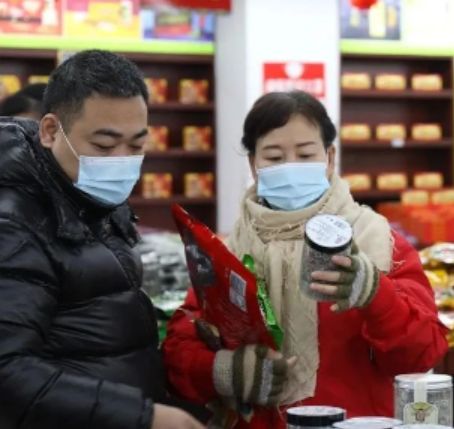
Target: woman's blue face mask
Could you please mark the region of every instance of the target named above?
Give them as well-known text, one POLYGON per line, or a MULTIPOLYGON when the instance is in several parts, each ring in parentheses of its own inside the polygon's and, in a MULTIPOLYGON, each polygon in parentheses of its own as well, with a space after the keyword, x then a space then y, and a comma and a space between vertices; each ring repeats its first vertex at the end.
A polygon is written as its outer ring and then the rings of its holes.
POLYGON ((258 196, 266 200, 269 205, 273 208, 288 211, 300 210, 310 206, 320 199, 327 191, 330 185, 327 175, 327 167, 326 163, 320 162, 297 162, 293 163, 286 163, 257 169, 258 185, 258 196))

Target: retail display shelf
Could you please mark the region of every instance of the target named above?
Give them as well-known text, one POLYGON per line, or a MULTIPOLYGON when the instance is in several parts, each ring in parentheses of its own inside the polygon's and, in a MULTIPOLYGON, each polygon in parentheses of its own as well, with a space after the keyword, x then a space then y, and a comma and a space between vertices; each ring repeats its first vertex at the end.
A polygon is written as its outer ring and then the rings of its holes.
POLYGON ((215 151, 190 151, 183 149, 171 149, 164 151, 155 151, 147 152, 145 156, 148 159, 154 159, 175 158, 214 158, 216 155, 215 151))
POLYGON ((367 191, 356 191, 352 192, 353 196, 360 201, 374 201, 395 200, 399 200, 403 190, 388 191, 382 190, 369 190, 367 191))
POLYGON ((411 140, 399 141, 395 142, 373 141, 342 141, 341 145, 343 149, 357 149, 361 150, 374 149, 419 149, 423 150, 440 149, 452 149, 454 145, 454 142, 452 138, 447 138, 439 141, 426 142, 411 140))
POLYGON ((178 102, 168 102, 163 104, 153 103, 149 104, 149 111, 168 111, 191 112, 201 112, 205 111, 209 112, 214 111, 215 107, 214 103, 200 104, 185 104, 178 102))
POLYGON ((342 97, 349 98, 368 98, 391 99, 446 99, 448 100, 453 98, 453 91, 449 89, 445 89, 440 91, 424 91, 406 90, 394 91, 376 90, 372 89, 370 90, 342 90, 342 97))
POLYGON ((129 199, 129 203, 133 206, 170 206, 174 204, 177 204, 185 206, 206 205, 211 205, 216 204, 216 198, 191 198, 183 196, 175 196, 168 198, 146 198, 139 196, 133 196, 129 199))

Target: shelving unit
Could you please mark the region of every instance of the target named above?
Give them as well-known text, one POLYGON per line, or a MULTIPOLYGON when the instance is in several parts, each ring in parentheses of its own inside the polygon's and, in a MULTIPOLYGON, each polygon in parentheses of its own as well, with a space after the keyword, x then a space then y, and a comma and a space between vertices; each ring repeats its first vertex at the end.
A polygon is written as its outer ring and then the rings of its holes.
MULTIPOLYGON (((205 152, 190 152, 183 149, 182 131, 185 126, 210 126, 215 134, 214 60, 212 56, 196 55, 158 55, 120 52, 138 65, 146 78, 165 78, 168 82, 168 102, 161 104, 150 104, 148 121, 150 126, 166 126, 169 130, 170 147, 168 151, 146 153, 143 169, 143 173, 170 173, 173 177, 173 197, 166 199, 146 199, 141 196, 141 184, 136 187, 130 199, 130 204, 139 217, 141 226, 170 230, 175 230, 170 208, 172 204, 180 204, 212 229, 216 231, 217 203, 216 198, 185 198, 183 182, 186 173, 213 173, 216 180, 216 144, 213 140, 213 150, 205 152), (183 104, 178 101, 179 82, 184 79, 206 79, 209 83, 209 103, 199 105, 183 104)), ((20 76, 23 85, 27 84, 29 75, 49 75, 58 64, 58 53, 54 50, 44 50, 0 49, 0 74, 12 74, 20 76)))
MULTIPOLYGON (((371 75, 373 82, 376 75, 390 73, 405 74, 408 84, 407 89, 402 91, 387 91, 374 89, 366 90, 341 90, 341 123, 365 123, 371 126, 373 133, 378 124, 391 124, 400 123, 405 125, 409 134, 412 125, 419 123, 439 123, 443 131, 443 137, 440 141, 427 143, 410 140, 389 142, 373 141, 359 142, 344 141, 340 142, 342 174, 357 173, 366 173, 372 176, 374 183, 378 174, 389 172, 405 172, 411 185, 413 174, 421 172, 442 172, 446 187, 453 186, 453 87, 452 58, 419 57, 415 56, 386 56, 350 54, 343 54, 342 59, 342 73, 367 73, 371 75), (410 87, 411 77, 415 74, 432 74, 440 74, 443 78, 444 90, 437 92, 413 91, 410 87)), ((375 190, 354 193, 359 202, 375 207, 380 202, 399 200, 400 192, 375 190)))

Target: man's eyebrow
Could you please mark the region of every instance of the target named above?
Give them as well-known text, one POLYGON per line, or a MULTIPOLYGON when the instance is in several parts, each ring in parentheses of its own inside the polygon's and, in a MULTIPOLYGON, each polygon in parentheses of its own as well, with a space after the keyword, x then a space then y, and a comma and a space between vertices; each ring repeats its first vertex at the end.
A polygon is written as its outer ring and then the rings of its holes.
MULTIPOLYGON (((94 132, 93 135, 110 137, 118 139, 123 137, 123 134, 111 129, 99 129, 94 132)), ((133 136, 134 141, 135 140, 141 138, 147 135, 148 134, 148 130, 146 128, 141 131, 133 136)))

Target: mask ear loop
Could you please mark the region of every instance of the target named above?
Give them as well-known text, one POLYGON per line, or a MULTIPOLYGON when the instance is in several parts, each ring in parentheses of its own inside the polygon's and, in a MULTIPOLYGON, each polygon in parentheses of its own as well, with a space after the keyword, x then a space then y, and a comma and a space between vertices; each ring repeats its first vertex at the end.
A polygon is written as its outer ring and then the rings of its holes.
POLYGON ((64 130, 60 121, 58 122, 60 130, 68 146, 71 150, 77 159, 80 160, 80 157, 75 150, 71 144, 64 130))

